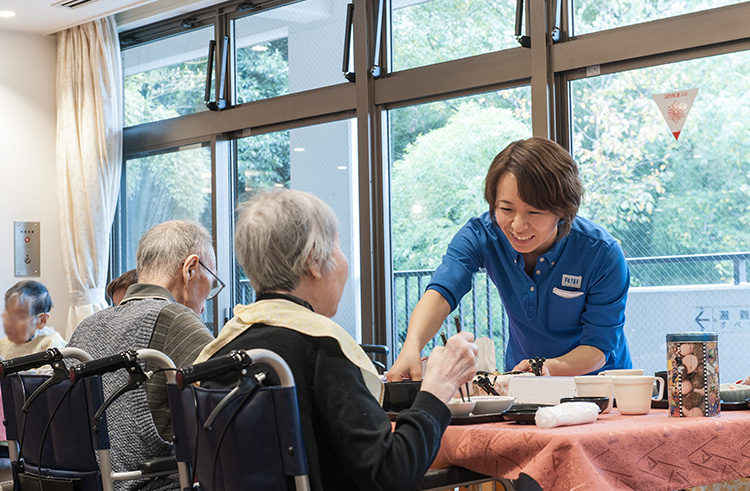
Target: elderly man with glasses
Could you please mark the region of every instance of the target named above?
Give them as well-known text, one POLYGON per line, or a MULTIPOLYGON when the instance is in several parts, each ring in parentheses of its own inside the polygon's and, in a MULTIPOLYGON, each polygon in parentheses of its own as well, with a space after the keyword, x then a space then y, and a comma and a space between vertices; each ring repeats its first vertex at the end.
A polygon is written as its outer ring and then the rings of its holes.
MULTIPOLYGON (((136 255, 137 283, 130 286, 119 304, 98 312, 81 322, 71 338, 69 346, 83 349, 96 358, 117 354, 125 350, 151 348, 166 353, 179 368, 191 364, 204 346, 214 338, 198 316, 204 311, 206 302, 216 296, 224 286, 214 272, 216 261, 210 233, 195 221, 176 220, 162 223, 152 228, 140 239, 136 255)), ((107 411, 112 449, 112 462, 114 471, 134 470, 141 461, 172 455, 172 427, 163 374, 156 374, 145 383, 145 390, 139 388, 118 399, 107 411)), ((123 372, 103 376, 106 398, 118 389, 127 378, 123 372)), ((143 489, 179 489, 178 483, 169 478, 158 478, 143 489)), ((127 484, 119 482, 117 489, 141 489, 144 483, 132 481, 127 484)))

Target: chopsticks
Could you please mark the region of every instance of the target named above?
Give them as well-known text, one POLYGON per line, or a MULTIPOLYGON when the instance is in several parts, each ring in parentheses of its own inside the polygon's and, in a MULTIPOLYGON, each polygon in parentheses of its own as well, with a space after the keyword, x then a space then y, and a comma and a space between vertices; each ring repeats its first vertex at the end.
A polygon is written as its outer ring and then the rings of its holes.
MULTIPOLYGON (((447 343, 447 338, 445 334, 441 332, 440 334, 444 347, 447 343)), ((466 402, 463 391, 461 387, 458 388, 462 402, 466 402)), ((468 389, 468 383, 466 384, 467 388, 467 397, 469 396, 468 389)), ((470 397, 469 397, 469 401, 470 401, 470 397)))
MULTIPOLYGON (((460 320, 458 316, 454 316, 454 320, 458 334, 461 332, 461 325, 460 320)), ((471 401, 470 394, 470 390, 468 382, 465 384, 466 392, 466 397, 470 403, 471 401)), ((445 333, 441 333, 441 337, 443 345, 447 344, 447 337, 445 333)), ((462 400, 462 402, 466 402, 464 398, 464 394, 462 389, 460 386, 458 389, 462 400)))
POLYGON ((536 357, 529 361, 534 375, 538 376, 542 375, 543 366, 546 359, 543 357, 536 357))

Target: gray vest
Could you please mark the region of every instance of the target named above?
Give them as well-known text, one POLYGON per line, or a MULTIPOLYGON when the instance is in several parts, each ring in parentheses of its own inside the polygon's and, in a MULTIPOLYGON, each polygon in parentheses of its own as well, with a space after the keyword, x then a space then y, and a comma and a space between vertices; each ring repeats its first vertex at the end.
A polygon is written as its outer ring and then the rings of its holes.
MULTIPOLYGON (((160 299, 134 299, 121 305, 100 311, 87 318, 76 328, 68 346, 80 348, 89 353, 94 359, 119 353, 126 350, 148 348, 159 314, 170 302, 160 299)), ((159 457, 173 455, 172 444, 163 440, 157 432, 147 401, 145 385, 121 395, 106 411, 111 447, 112 466, 114 471, 119 472, 136 470, 140 462, 159 457)), ((179 484, 168 478, 155 478, 144 487, 148 480, 116 482, 114 487, 119 491, 138 489, 156 490, 165 489, 179 489, 179 484)), ((106 399, 129 379, 124 369, 103 375, 104 395, 106 399)))

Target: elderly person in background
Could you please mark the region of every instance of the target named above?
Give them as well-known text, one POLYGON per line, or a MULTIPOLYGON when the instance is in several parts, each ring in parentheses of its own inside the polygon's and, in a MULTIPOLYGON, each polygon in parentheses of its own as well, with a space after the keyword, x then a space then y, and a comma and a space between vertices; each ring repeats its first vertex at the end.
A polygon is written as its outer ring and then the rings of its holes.
POLYGON ((66 342, 52 326, 48 326, 49 314, 53 304, 47 288, 41 283, 29 280, 19 282, 5 292, 5 309, 2 314, 4 331, 7 337, 0 339, 0 356, 6 359, 27 355, 51 348, 61 348, 66 346, 66 342))
MULTIPOLYGON (((214 297, 224 286, 215 274, 215 254, 209 232, 197 222, 178 220, 162 223, 152 228, 140 239, 136 255, 138 283, 131 285, 119 305, 102 310, 84 320, 76 329, 70 341, 70 346, 83 349, 96 358, 112 355, 130 349, 152 348, 161 351, 171 358, 178 367, 190 364, 206 344, 214 339, 198 316, 203 312, 206 300, 214 297)), ((140 388, 117 400, 107 411, 112 449, 114 471, 134 470, 141 461, 171 455, 172 424, 166 395, 164 374, 158 374, 146 381, 145 390, 140 388)), ((158 477, 145 488, 143 482, 117 483, 116 489, 179 489, 178 482, 158 477)), ((105 396, 112 394, 124 381, 122 373, 104 375, 105 396)))
MULTIPOLYGON (((348 274, 347 260, 339 246, 336 217, 328 205, 308 193, 286 190, 257 196, 242 206, 236 229, 235 246, 239 260, 258 296, 254 304, 236 306, 234 317, 222 330, 218 338, 204 349, 197 361, 202 361, 240 349, 264 348, 276 352, 289 364, 295 378, 312 490, 356 489, 411 490, 424 474, 437 453, 442 435, 451 417, 447 403, 459 386, 472 379, 476 369, 476 346, 470 333, 463 333, 450 339, 445 347, 435 348, 427 366, 421 389, 412 407, 398 416, 395 432, 381 405, 383 386, 370 360, 347 332, 330 319, 336 312, 348 274)), ((229 387, 235 380, 222 379, 203 383, 207 387, 229 387)), ((272 383, 279 383, 274 374, 268 377, 272 383)))
POLYGON ((107 285, 106 290, 107 297, 111 300, 111 304, 115 306, 120 304, 130 286, 138 282, 138 278, 136 269, 131 269, 113 280, 107 285))

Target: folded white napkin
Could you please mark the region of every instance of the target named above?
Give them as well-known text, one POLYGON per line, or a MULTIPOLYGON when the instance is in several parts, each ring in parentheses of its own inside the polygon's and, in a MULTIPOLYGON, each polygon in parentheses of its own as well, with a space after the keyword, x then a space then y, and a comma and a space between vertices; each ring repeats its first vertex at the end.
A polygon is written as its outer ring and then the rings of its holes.
POLYGON ((567 402, 555 406, 539 408, 536 412, 535 417, 536 426, 542 428, 551 428, 559 426, 574 425, 592 423, 596 420, 599 413, 599 407, 595 404, 591 402, 567 402))
POLYGON ((475 342, 478 347, 478 351, 477 358, 478 366, 477 370, 491 373, 497 371, 496 362, 495 345, 494 340, 487 337, 479 337, 475 342))

